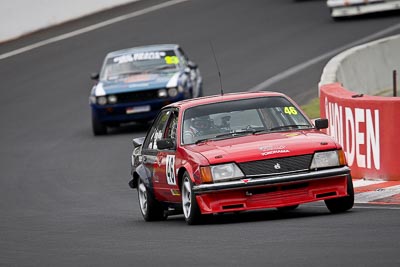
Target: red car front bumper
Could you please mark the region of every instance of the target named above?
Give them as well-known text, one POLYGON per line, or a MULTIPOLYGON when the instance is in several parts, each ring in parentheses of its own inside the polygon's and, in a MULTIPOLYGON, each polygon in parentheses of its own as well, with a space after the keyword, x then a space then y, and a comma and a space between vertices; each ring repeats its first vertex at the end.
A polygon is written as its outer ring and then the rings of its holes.
MULTIPOLYGON (((264 185, 253 185, 244 183, 239 187, 237 182, 231 184, 224 189, 210 189, 213 187, 197 187, 195 191, 197 202, 202 214, 218 213, 273 208, 296 205, 316 201, 347 196, 347 181, 350 176, 348 167, 343 167, 334 175, 328 177, 316 178, 306 178, 301 175, 302 179, 294 179, 300 175, 284 176, 274 180, 269 180, 274 182, 269 184, 264 182, 264 185)), ((269 179, 260 179, 264 181, 269 179)), ((252 182, 257 184, 257 181, 252 182)))

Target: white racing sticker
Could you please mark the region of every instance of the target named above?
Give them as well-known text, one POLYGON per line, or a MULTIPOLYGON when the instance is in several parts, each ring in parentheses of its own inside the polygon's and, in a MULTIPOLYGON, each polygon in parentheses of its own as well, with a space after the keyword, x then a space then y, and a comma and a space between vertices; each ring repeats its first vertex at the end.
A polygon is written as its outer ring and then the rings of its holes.
POLYGON ((260 154, 263 156, 273 155, 275 154, 290 153, 290 151, 286 149, 280 149, 282 150, 277 150, 267 151, 260 154))
POLYGON ((176 185, 175 168, 175 155, 167 155, 166 162, 166 171, 167 183, 170 185, 176 185))
POLYGON ((133 56, 133 60, 136 61, 141 60, 145 60, 162 59, 160 58, 165 57, 166 53, 164 52, 144 52, 140 53, 135 53, 133 56))
POLYGON ((114 58, 113 61, 114 63, 123 64, 123 63, 132 62, 133 60, 133 59, 132 55, 128 54, 126 55, 119 56, 114 58))
POLYGON ((153 60, 160 59, 166 56, 166 52, 160 51, 157 51, 153 52, 143 52, 131 54, 128 54, 120 56, 114 58, 113 61, 115 63, 121 64, 129 62, 145 60, 153 60))

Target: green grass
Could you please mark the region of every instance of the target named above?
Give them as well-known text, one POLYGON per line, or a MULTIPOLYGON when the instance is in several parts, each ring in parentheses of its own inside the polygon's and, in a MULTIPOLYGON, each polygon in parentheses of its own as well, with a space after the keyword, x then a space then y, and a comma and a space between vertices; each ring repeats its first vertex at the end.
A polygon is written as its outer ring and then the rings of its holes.
POLYGON ((320 102, 319 98, 313 98, 308 104, 301 106, 301 107, 310 119, 320 118, 320 102))

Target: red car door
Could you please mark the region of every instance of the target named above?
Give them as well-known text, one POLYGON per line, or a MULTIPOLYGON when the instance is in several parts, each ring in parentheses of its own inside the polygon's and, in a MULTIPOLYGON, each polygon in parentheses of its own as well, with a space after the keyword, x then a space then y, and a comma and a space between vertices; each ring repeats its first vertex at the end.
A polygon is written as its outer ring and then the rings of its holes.
MULTIPOLYGON (((160 197, 162 197, 164 201, 173 202, 180 202, 181 200, 179 186, 177 178, 177 174, 175 166, 176 160, 176 146, 171 148, 163 149, 158 148, 157 159, 156 174, 159 179, 157 185, 157 189, 160 193, 160 197)), ((178 118, 178 112, 172 109, 169 117, 168 122, 164 130, 162 139, 167 139, 171 141, 176 145, 176 133, 178 118)))

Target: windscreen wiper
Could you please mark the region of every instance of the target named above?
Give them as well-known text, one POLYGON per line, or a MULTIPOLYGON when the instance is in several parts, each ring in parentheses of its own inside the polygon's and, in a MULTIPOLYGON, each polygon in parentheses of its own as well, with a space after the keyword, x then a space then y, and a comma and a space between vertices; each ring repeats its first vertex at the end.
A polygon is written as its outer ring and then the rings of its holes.
POLYGON ((152 71, 156 71, 156 70, 158 71, 171 69, 175 69, 175 65, 163 65, 161 66, 156 67, 150 70, 152 71))
POLYGON ((195 142, 194 144, 197 144, 205 142, 210 140, 212 139, 206 138, 202 139, 200 139, 195 142))
POLYGON ((284 129, 296 128, 298 129, 300 127, 306 127, 311 128, 310 125, 306 124, 294 124, 290 125, 285 125, 274 127, 268 130, 273 131, 284 129))
POLYGON ((251 133, 252 134, 256 133, 257 131, 253 129, 248 129, 244 130, 240 130, 226 133, 220 134, 215 136, 215 138, 230 137, 235 137, 240 136, 251 133))

